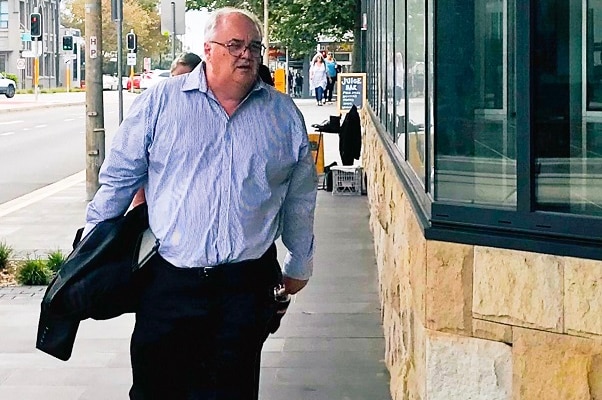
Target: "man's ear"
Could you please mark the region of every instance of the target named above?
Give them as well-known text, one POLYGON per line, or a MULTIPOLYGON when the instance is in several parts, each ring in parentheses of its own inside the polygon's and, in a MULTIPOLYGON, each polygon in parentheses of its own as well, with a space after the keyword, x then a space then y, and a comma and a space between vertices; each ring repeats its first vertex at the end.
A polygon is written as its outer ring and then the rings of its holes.
POLYGON ((206 57, 208 56, 211 50, 211 47, 209 43, 207 42, 205 42, 204 45, 204 53, 206 57))

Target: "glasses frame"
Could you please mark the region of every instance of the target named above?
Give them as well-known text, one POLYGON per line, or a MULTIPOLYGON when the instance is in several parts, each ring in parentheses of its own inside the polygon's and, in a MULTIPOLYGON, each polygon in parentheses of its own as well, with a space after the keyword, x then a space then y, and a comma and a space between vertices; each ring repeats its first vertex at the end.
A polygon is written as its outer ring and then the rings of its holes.
MULTIPOLYGON (((238 54, 233 53, 232 47, 241 43, 233 42, 232 40, 226 43, 211 40, 209 43, 217 44, 227 49, 229 54, 234 57, 240 57, 248 50, 250 55, 256 58, 260 58, 263 56, 266 49, 264 45, 260 43, 260 50, 258 55, 254 55, 251 49, 252 45, 260 42, 252 42, 246 45, 242 49, 238 54)), ((241 41, 243 44, 245 43, 241 41)))

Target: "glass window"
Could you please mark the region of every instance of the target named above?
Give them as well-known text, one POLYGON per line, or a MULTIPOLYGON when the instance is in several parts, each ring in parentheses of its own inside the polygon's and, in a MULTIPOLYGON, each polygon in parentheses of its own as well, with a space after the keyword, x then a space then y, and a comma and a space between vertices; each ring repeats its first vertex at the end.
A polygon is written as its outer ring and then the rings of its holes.
POLYGON ((8 1, 6 0, 1 0, 0 3, 0 28, 4 28, 4 29, 8 28, 8 16, 9 18, 8 1))
POLYGON ((437 117, 435 173, 435 199, 443 201, 488 205, 505 208, 516 208, 516 156, 515 113, 507 100, 515 95, 507 92, 513 88, 507 81, 515 77, 509 74, 507 58, 509 38, 515 30, 508 28, 507 10, 509 6, 506 0, 472 0, 459 3, 453 2, 437 2, 437 28, 441 34, 437 36, 437 117))
POLYGON ((427 67, 427 109, 428 117, 425 126, 425 132, 429 132, 427 136, 428 141, 426 150, 429 154, 428 175, 428 192, 434 193, 434 135, 435 131, 434 122, 434 32, 433 28, 434 22, 434 0, 428 0, 427 31, 427 58, 428 62, 427 67))
POLYGON ((535 4, 533 47, 536 49, 532 58, 533 100, 535 151, 536 197, 537 209, 575 214, 602 215, 602 94, 600 85, 602 76, 602 0, 588 0, 586 12, 575 13, 566 2, 558 0, 545 0, 535 4), (584 40, 581 32, 587 32, 584 40))
POLYGON ((386 0, 387 7, 386 8, 386 48, 385 52, 386 56, 386 80, 387 84, 386 89, 386 107, 387 117, 386 121, 387 131, 393 136, 395 131, 394 126, 395 122, 394 91, 394 58, 395 58, 393 50, 394 40, 394 0, 386 0))
POLYGON ((413 170, 422 181, 424 181, 425 145, 425 76, 426 72, 425 63, 425 15, 426 9, 424 0, 407 0, 407 75, 408 107, 407 131, 408 136, 408 153, 407 158, 413 170))
POLYGON ((395 141, 397 146, 404 156, 406 153, 406 121, 405 74, 406 69, 405 58, 405 41, 406 37, 405 32, 406 29, 405 16, 406 11, 405 0, 396 1, 394 13, 395 17, 394 33, 395 31, 394 46, 395 57, 394 62, 394 87, 395 119, 395 141))

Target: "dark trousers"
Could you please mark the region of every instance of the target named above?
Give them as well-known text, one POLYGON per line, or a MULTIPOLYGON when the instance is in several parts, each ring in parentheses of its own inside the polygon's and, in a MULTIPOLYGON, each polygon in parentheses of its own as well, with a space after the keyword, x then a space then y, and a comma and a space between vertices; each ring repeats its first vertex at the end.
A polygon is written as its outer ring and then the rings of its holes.
POLYGON ((156 400, 256 400, 258 395, 259 375, 259 358, 267 329, 275 309, 273 289, 281 280, 281 273, 276 257, 275 245, 266 254, 257 260, 218 266, 211 269, 196 268, 188 269, 174 267, 158 255, 148 262, 154 277, 142 296, 142 303, 136 315, 136 322, 131 342, 131 356, 133 376, 133 385, 130 391, 130 400, 156 400))
POLYGON ((332 101, 333 93, 337 78, 336 77, 329 77, 327 83, 324 96, 325 100, 330 102, 332 101))

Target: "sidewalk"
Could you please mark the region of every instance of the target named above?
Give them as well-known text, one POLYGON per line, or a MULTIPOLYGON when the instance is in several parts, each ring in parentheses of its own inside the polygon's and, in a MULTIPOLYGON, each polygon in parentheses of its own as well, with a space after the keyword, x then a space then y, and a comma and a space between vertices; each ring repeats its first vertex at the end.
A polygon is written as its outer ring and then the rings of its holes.
MULTIPOLYGON (((389 375, 383 362, 384 344, 380 315, 376 268, 371 234, 368 227, 367 199, 363 196, 332 196, 329 192, 319 191, 315 230, 316 244, 314 275, 305 289, 295 297, 279 331, 267 340, 262 357, 261 400, 389 400, 389 375)), ((126 399, 131 380, 129 356, 129 338, 133 325, 133 315, 127 315, 107 321, 86 320, 81 324, 71 361, 62 362, 34 349, 39 306, 45 287, 0 287, 0 400, 114 400, 126 399)), ((81 173, 20 199, 0 205, 0 241, 4 240, 22 254, 36 252, 40 254, 60 248, 68 251, 75 231, 83 223, 85 204, 85 178, 81 173)), ((320 123, 336 112, 335 105, 316 107, 311 100, 299 100, 298 104, 306 119, 306 124, 320 123)), ((338 161, 338 136, 324 134, 325 164, 338 161)))

